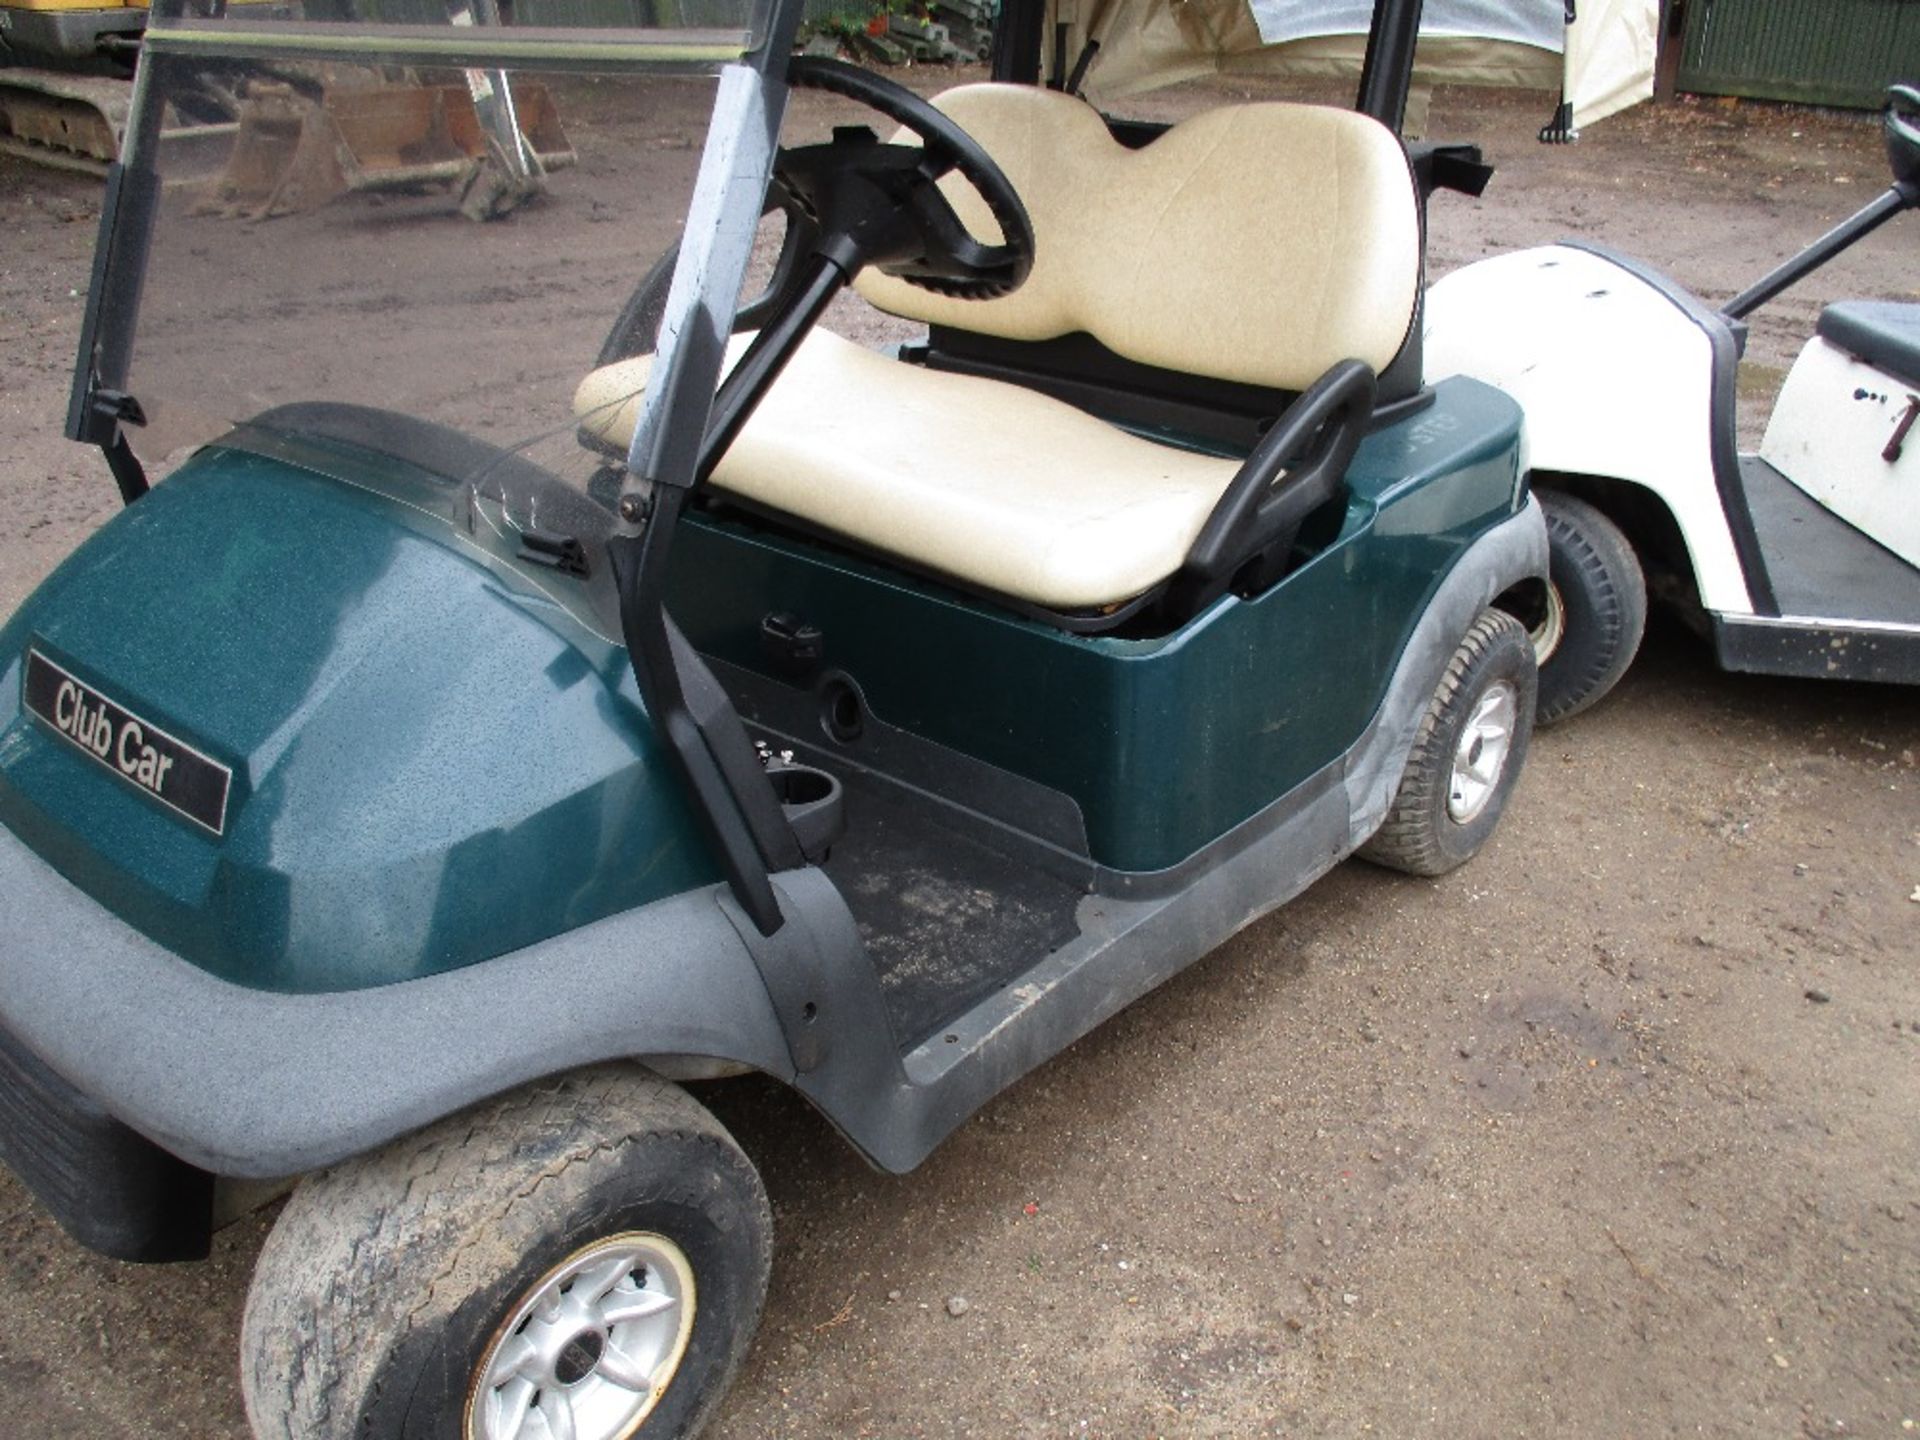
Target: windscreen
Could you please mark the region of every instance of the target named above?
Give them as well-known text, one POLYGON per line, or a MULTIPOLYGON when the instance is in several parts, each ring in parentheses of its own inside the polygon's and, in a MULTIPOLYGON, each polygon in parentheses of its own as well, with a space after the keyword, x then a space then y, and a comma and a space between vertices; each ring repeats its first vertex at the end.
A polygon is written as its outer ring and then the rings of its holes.
MULTIPOLYGON (((348 483, 381 490, 502 550, 565 568, 598 556, 624 476, 624 448, 582 426, 574 392, 606 355, 647 352, 694 183, 716 88, 712 76, 227 58, 213 66, 173 59, 148 73, 167 115, 154 155, 160 186, 126 385, 143 418, 126 436, 159 485, 196 447, 215 444, 273 455, 348 483)), ((600 630, 610 630, 618 610, 602 604, 600 630)))

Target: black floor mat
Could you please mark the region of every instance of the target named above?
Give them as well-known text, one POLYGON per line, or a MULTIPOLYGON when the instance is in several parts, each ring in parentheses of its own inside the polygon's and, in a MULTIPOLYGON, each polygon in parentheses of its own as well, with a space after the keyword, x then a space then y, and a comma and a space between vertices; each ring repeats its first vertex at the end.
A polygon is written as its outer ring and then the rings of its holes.
POLYGON ((1823 507, 1756 456, 1742 456, 1741 475, 1761 548, 1782 614, 1846 623, 1862 621, 1920 626, 1920 571, 1823 507))
POLYGON ((876 966, 898 1040, 908 1049, 986 996, 1010 982, 1078 933, 1073 916, 1082 891, 1030 864, 1005 856, 941 823, 932 802, 907 800, 886 784, 845 772, 847 828, 825 868, 847 900, 876 966))

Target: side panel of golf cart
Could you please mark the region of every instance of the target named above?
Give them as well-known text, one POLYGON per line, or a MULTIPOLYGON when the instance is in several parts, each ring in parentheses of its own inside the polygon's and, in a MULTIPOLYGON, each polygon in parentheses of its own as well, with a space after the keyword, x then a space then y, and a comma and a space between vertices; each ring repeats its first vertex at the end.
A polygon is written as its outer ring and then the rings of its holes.
POLYGON ((1716 477, 1715 436, 1719 407, 1732 405, 1730 372, 1720 395, 1714 324, 1700 306, 1613 258, 1571 244, 1539 247, 1486 259, 1451 273, 1431 286, 1426 301, 1425 357, 1429 376, 1469 375, 1501 388, 1519 402, 1526 415, 1527 464, 1534 475, 1563 474, 1623 482, 1651 494, 1667 509, 1683 538, 1701 605, 1711 612, 1746 615, 1754 610, 1716 477))
MULTIPOLYGON (((822 548, 725 523, 703 523, 683 537, 674 611, 698 647, 724 663, 777 682, 786 677, 762 636, 769 595, 823 636, 825 672, 783 698, 767 692, 765 722, 816 742, 832 731, 831 698, 850 683, 876 720, 1025 781, 1021 805, 1049 809, 1057 843, 1138 887, 1184 863, 1350 750, 1381 705, 1386 685, 1440 579, 1478 535, 1519 508, 1514 406, 1485 385, 1458 382, 1442 387, 1432 406, 1368 437, 1349 471, 1346 504, 1316 517, 1312 556, 1277 586, 1251 599, 1223 602, 1169 635, 1133 639, 1073 633, 822 548)), ((858 762, 863 746, 830 746, 858 762)))
MULTIPOLYGON (((1257 918, 1292 898, 1372 836, 1393 798, 1421 721, 1463 636, 1498 597, 1547 573, 1545 528, 1518 475, 1519 410, 1492 388, 1459 379, 1439 387, 1435 405, 1377 433, 1362 447, 1336 530, 1317 532, 1314 555, 1273 588, 1251 599, 1226 598, 1173 636, 1148 641, 1077 636, 799 540, 712 519, 683 526, 677 612, 763 735, 849 777, 883 765, 901 780, 853 783, 849 826, 889 788, 942 804, 955 842, 969 830, 1036 835, 1027 853, 1034 868, 1079 879, 1072 926, 1034 963, 940 1022, 900 1032, 901 1006, 881 1003, 870 959, 829 967, 819 1014, 841 1022, 818 1063, 795 1083, 878 1164, 909 1169, 986 1100, 1257 918), (825 667, 809 681, 792 675, 762 622, 769 594, 822 634, 825 667), (841 686, 864 699, 859 734, 833 740, 841 686), (901 1046, 898 1054, 844 1041, 850 1017, 901 1046)), ((972 917, 940 906, 908 868, 887 887, 957 926, 972 917)))
POLYGON ((1920 569, 1920 438, 1912 438, 1913 414, 1920 406, 1913 385, 1817 335, 1806 343, 1790 372, 1768 424, 1759 456, 1818 502, 1882 544, 1909 565, 1920 569))
POLYGON ((836 889, 812 867, 776 877, 789 924, 763 939, 714 883, 676 785, 662 783, 619 650, 581 624, 568 577, 501 563, 391 498, 256 455, 210 450, 91 540, 20 613, 3 637, 16 657, 38 643, 89 685, 235 768, 226 839, 217 842, 16 704, 17 659, 1 739, 0 1002, 11 1039, 76 1093, 194 1167, 259 1178, 327 1165, 534 1077, 617 1056, 721 1058, 795 1081, 876 1161, 907 1168, 990 1095, 1337 863, 1379 824, 1439 675, 1474 617, 1506 589, 1544 573, 1544 534, 1518 483, 1518 409, 1495 391, 1465 380, 1440 386, 1436 404, 1369 439, 1322 552, 1257 600, 1226 599, 1174 639, 1079 639, 975 602, 709 525, 692 533, 739 565, 677 587, 695 641, 766 670, 758 624, 768 605, 820 601, 831 653, 855 672, 880 717, 923 724, 935 751, 962 737, 948 705, 972 705, 989 754, 962 757, 1048 792, 1069 823, 1056 837, 1092 891, 1049 981, 989 996, 916 1059, 890 1025, 865 948, 836 889), (416 802, 427 788, 488 848, 486 876, 515 875, 509 906, 416 802), (556 809, 592 841, 582 851, 547 828, 556 809), (341 740, 334 714, 356 716, 361 742, 341 740), (308 822, 297 844, 282 828, 295 805, 308 822), (1221 714, 1189 702, 1199 686, 1215 692, 1221 714), (258 952, 218 934, 221 914, 258 952), (98 645, 73 641, 83 617, 98 645))

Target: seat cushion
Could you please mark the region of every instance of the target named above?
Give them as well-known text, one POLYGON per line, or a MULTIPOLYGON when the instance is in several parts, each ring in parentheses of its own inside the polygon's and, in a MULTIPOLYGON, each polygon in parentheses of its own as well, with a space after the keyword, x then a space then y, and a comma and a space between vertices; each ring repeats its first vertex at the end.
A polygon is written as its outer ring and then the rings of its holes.
POLYGON ((1849 301, 1826 306, 1818 322, 1817 333, 1838 347, 1909 384, 1920 385, 1920 304, 1881 302, 1849 301))
MULTIPOLYGON (((855 280, 862 295, 882 310, 929 323, 1019 341, 1040 341, 1084 331, 1126 359, 1170 370, 1294 392, 1308 388, 1332 366, 1350 357, 1386 371, 1410 333, 1421 271, 1419 204, 1411 168, 1398 138, 1371 117, 1329 107, 1276 102, 1226 106, 1183 120, 1137 151, 1119 144, 1096 111, 1076 98, 1035 87, 990 84, 956 87, 934 101, 992 154, 1027 206, 1037 242, 1031 274, 1019 289, 999 300, 967 301, 937 296, 869 268, 855 280)), ((998 241, 998 228, 967 182, 950 175, 942 188, 978 238, 998 241)))
MULTIPOLYGON (((1092 610, 1129 600, 1174 574, 1239 464, 1141 439, 1056 400, 1004 382, 930 370, 886 357, 818 328, 810 333, 710 477, 716 487, 965 583, 1051 609, 1092 610)), ((652 358, 639 357, 594 370, 575 393, 575 413, 591 435, 622 449, 631 441, 652 358)), ((735 337, 735 357, 748 337, 735 337)))

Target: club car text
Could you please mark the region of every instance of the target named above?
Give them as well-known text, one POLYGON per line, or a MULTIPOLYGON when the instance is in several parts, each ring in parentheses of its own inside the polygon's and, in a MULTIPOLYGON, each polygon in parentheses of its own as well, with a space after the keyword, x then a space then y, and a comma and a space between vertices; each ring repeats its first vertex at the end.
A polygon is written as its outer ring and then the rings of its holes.
POLYGON ((134 786, 218 836, 222 833, 232 771, 99 693, 36 650, 28 650, 23 695, 26 708, 78 748, 134 786))

